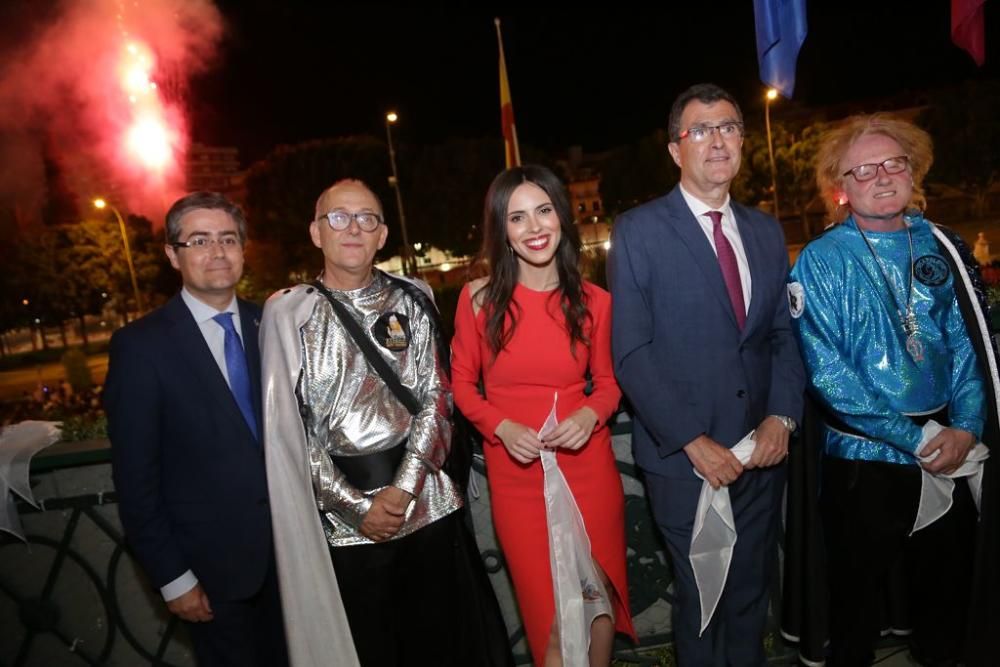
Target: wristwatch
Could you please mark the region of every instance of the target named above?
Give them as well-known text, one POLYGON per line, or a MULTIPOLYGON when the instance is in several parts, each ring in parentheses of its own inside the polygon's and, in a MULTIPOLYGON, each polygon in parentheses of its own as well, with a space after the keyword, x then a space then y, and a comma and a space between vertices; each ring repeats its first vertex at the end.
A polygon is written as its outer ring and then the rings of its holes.
POLYGON ((792 418, 782 415, 768 415, 779 420, 786 429, 791 433, 792 433, 796 430, 797 426, 796 422, 792 418))

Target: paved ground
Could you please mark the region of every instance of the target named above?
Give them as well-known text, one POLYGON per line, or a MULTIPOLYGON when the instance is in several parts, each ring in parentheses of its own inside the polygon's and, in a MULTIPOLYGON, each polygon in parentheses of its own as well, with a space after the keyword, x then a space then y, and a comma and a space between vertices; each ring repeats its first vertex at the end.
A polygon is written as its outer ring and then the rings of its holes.
POLYGON ((874 664, 886 667, 914 667, 920 664, 913 661, 905 648, 895 648, 893 649, 886 649, 878 652, 876 660, 874 664))

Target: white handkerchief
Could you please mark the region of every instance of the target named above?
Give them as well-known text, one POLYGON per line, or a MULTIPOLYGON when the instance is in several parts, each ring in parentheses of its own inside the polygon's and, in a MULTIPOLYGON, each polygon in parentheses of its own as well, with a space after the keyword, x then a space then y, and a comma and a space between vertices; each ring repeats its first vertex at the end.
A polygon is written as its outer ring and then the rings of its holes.
MULTIPOLYGON (((707 627, 721 598, 727 578, 737 535, 729 492, 726 486, 715 489, 705 480, 701 491, 695 517, 689 556, 700 598, 701 618, 700 636, 707 627)), ((730 449, 743 466, 749 462, 756 445, 752 431, 730 449)))
MULTIPOLYGON (((594 619, 602 615, 611 615, 610 600, 593 564, 590 543, 581 513, 570 488, 558 465, 556 451, 542 450, 541 457, 544 474, 544 493, 548 530, 551 572, 560 632, 560 645, 563 663, 568 666, 589 664, 590 627, 594 619)), ((556 405, 559 396, 555 393, 553 407, 539 432, 539 438, 543 438, 557 428, 556 405)))
POLYGON ((0 529, 24 540, 23 532, 16 506, 10 492, 15 493, 34 506, 38 507, 30 488, 29 475, 31 458, 39 451, 58 441, 61 436, 60 422, 36 421, 25 421, 5 428, 0 431, 0 529))
MULTIPOLYGON (((954 479, 966 476, 977 510, 980 508, 983 473, 983 464, 989 457, 989 449, 981 442, 974 446, 961 466, 949 475, 933 474, 922 467, 921 492, 917 515, 911 533, 912 534, 934 523, 949 511, 953 503, 954 479)), ((923 436, 917 451, 921 451, 925 445, 945 428, 934 420, 929 420, 923 427, 923 436)), ((934 460, 941 451, 937 451, 930 457, 919 457, 923 464, 934 460)))

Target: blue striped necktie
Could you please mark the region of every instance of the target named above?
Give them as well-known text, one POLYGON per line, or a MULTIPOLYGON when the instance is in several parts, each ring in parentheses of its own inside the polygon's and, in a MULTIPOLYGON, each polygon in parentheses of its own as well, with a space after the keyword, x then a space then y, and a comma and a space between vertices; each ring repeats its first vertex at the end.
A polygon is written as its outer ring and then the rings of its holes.
POLYGON ((244 349, 232 319, 234 313, 228 312, 216 314, 212 319, 225 330, 224 351, 225 359, 230 388, 237 403, 255 439, 259 440, 256 417, 254 411, 248 365, 244 349))

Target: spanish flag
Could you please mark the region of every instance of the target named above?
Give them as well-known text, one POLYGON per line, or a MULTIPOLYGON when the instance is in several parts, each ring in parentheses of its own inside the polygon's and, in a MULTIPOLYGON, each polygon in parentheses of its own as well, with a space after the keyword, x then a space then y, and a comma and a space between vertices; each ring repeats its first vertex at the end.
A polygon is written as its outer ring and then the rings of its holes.
POLYGON ((506 67, 499 19, 495 18, 494 22, 496 27, 499 49, 499 72, 502 132, 504 137, 505 146, 506 168, 520 166, 521 162, 510 91, 506 67))

